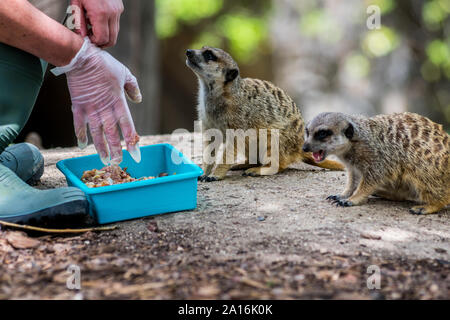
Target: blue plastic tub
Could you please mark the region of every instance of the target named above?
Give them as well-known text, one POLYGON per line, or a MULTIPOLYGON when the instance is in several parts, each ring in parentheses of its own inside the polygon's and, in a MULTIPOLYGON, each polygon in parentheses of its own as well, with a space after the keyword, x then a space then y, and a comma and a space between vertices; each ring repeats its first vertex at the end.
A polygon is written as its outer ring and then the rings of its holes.
POLYGON ((169 176, 152 179, 96 188, 88 188, 81 180, 82 173, 87 170, 100 169, 104 167, 98 155, 93 155, 63 160, 57 163, 57 167, 66 177, 68 185, 81 189, 87 196, 91 209, 91 214, 100 224, 104 224, 158 214, 195 209, 197 205, 197 177, 203 174, 201 169, 172 146, 168 144, 160 144, 141 147, 142 161, 138 164, 134 162, 128 152, 124 151, 123 162, 119 165, 123 168, 128 167, 127 171, 133 178, 140 178, 146 176, 157 176, 163 172, 168 173, 169 176))

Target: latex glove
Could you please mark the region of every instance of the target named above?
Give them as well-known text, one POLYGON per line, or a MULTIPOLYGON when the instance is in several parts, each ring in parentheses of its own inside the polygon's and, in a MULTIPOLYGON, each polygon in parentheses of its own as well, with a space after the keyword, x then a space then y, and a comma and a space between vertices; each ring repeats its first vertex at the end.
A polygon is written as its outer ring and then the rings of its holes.
POLYGON ((142 98, 136 79, 127 68, 108 53, 93 45, 86 37, 82 48, 67 66, 55 68, 51 70, 55 75, 66 74, 69 89, 71 97, 75 131, 78 140, 78 144, 81 149, 85 148, 88 142, 87 131, 87 123, 89 128, 93 142, 102 161, 105 165, 112 164, 119 164, 122 160, 122 147, 118 127, 120 128, 128 149, 133 159, 139 163, 141 159, 138 138, 125 96, 125 92, 130 100, 137 103, 141 102, 142 98))

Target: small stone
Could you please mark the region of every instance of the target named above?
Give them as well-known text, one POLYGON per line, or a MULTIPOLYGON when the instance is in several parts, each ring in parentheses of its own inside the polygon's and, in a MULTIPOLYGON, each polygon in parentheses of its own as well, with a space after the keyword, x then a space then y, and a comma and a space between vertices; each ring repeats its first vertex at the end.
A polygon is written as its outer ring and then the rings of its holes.
POLYGON ((265 217, 259 216, 257 217, 258 221, 265 221, 265 217))
POLYGON ((442 248, 434 248, 435 252, 443 254, 447 252, 447 250, 442 248))
POLYGON ((300 275, 297 275, 293 278, 297 281, 301 281, 305 279, 305 276, 302 274, 298 274, 300 275))
POLYGON ((156 221, 153 221, 149 222, 147 226, 147 230, 153 233, 159 232, 159 229, 156 221))
POLYGON ((213 285, 209 286, 206 286, 199 288, 198 293, 198 295, 205 297, 211 297, 215 296, 220 293, 220 289, 213 285))
POLYGON ((434 293, 438 292, 439 290, 439 288, 437 284, 433 283, 430 288, 430 291, 434 293))

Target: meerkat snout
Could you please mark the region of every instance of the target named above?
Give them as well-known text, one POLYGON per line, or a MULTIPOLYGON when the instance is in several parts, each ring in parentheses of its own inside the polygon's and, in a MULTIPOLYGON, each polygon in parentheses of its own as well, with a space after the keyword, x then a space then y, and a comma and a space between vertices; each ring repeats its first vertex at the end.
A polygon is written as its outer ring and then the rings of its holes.
POLYGON ((186 52, 186 56, 189 58, 191 58, 194 54, 194 50, 190 49, 189 48, 186 52))
POLYGON ((302 148, 303 151, 306 152, 311 152, 311 148, 309 144, 305 143, 302 148))
POLYGON ((200 62, 196 55, 196 54, 195 50, 189 49, 186 52, 186 58, 187 56, 186 65, 193 70, 201 70, 200 62))

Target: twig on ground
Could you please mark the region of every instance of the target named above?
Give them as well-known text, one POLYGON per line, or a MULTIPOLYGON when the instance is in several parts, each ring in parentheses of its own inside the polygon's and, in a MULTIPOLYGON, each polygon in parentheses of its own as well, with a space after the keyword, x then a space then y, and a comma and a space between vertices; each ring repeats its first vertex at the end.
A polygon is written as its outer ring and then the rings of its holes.
POLYGON ((73 233, 83 233, 93 231, 109 231, 114 230, 118 227, 117 226, 105 227, 83 228, 85 229, 50 229, 31 226, 23 225, 16 224, 3 221, 0 220, 0 225, 15 228, 26 230, 42 232, 47 233, 70 234, 73 233))

